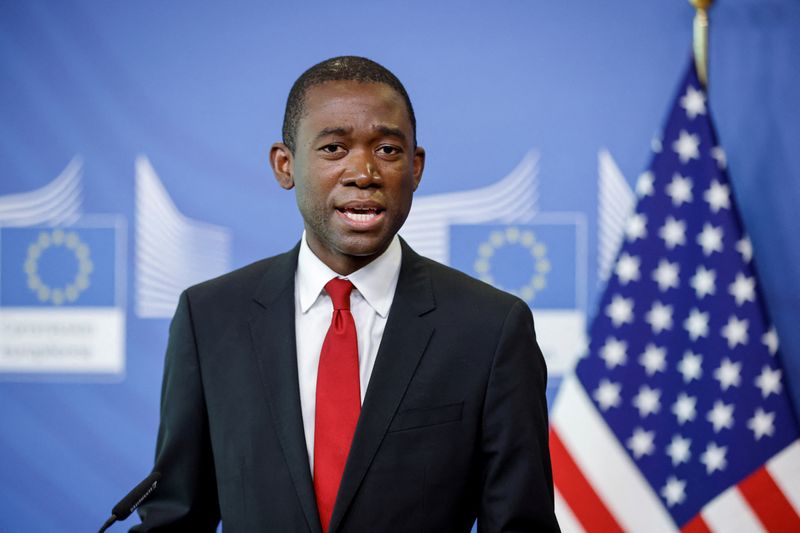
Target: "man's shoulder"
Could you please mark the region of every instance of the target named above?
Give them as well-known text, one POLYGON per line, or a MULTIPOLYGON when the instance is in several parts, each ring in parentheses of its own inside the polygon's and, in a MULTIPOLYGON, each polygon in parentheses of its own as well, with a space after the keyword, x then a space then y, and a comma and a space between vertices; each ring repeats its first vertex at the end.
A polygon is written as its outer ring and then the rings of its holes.
POLYGON ((254 296, 262 285, 272 279, 274 283, 289 282, 293 277, 297 255, 296 248, 287 252, 253 262, 247 265, 222 275, 197 284, 186 289, 187 296, 193 300, 210 300, 218 302, 245 297, 249 298, 254 296))
POLYGON ((485 282, 472 277, 463 272, 429 258, 415 254, 414 260, 424 267, 430 276, 437 305, 453 306, 455 308, 466 306, 476 309, 480 308, 484 312, 501 311, 506 310, 523 301, 514 295, 499 289, 485 282))
MULTIPOLYGON (((529 306, 520 298, 448 266, 415 254, 412 260, 413 268, 426 274, 417 278, 430 280, 431 307, 434 311, 427 315, 427 320, 436 327, 445 338, 469 339, 477 346, 491 339, 497 340, 501 338, 501 332, 508 331, 513 335, 525 335, 533 329, 533 318, 529 306)), ((419 291, 424 295, 428 291, 422 283, 411 282, 402 289, 398 284, 398 292, 404 289, 406 298, 415 298, 415 294, 409 291, 419 291)))

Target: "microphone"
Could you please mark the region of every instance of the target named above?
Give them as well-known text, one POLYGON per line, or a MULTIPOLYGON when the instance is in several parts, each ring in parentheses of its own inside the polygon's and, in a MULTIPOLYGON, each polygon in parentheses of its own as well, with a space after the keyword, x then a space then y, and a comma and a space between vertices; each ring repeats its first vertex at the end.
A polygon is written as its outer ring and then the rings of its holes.
POLYGON ((115 522, 126 519, 155 489, 161 477, 160 472, 152 472, 118 503, 113 507, 111 517, 104 523, 98 533, 102 533, 115 522))

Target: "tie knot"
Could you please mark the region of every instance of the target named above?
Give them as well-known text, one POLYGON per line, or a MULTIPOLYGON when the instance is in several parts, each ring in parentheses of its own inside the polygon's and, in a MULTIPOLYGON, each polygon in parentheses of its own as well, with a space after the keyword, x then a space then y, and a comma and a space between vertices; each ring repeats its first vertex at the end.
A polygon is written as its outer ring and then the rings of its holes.
POLYGON ((326 291, 331 298, 335 310, 350 310, 350 294, 353 288, 353 284, 349 280, 338 278, 332 278, 325 286, 326 291))

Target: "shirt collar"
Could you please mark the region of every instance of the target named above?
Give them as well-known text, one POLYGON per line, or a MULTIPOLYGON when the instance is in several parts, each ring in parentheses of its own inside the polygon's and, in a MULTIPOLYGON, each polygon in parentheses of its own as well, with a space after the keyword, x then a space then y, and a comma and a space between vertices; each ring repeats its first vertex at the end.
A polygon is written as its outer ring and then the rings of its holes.
MULTIPOLYGON (((386 250, 377 258, 367 265, 345 277, 350 280, 369 305, 383 318, 387 316, 390 308, 400 271, 402 252, 398 236, 395 235, 386 250)), ((305 314, 316 301, 328 281, 335 277, 342 277, 322 262, 311 250, 306 241, 306 233, 304 232, 301 241, 298 259, 296 277, 301 312, 305 314)))

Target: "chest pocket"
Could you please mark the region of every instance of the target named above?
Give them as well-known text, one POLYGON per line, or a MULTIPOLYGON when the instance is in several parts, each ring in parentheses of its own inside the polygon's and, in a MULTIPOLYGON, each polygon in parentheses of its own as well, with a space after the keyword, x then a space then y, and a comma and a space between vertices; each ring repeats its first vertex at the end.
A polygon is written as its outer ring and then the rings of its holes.
POLYGON ((401 411, 396 415, 388 431, 392 432, 408 430, 438 425, 453 422, 460 421, 462 417, 463 406, 463 402, 460 402, 446 405, 430 407, 409 409, 401 411))

